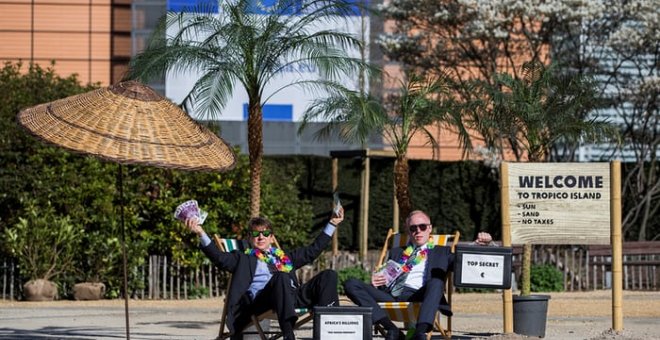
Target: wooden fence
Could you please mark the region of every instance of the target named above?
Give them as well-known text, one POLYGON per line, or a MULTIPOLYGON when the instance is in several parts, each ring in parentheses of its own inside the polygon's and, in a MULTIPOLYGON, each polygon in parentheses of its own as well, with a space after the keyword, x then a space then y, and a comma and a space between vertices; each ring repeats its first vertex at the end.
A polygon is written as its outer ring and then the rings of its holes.
MULTIPOLYGON (((132 273, 140 273, 144 281, 144 288, 132 292, 132 297, 142 299, 181 299, 222 296, 227 283, 227 275, 211 265, 205 265, 200 268, 188 268, 163 256, 151 255, 145 265, 132 273)), ((566 291, 594 290, 611 288, 611 246, 533 246, 533 264, 552 264, 564 273, 564 286, 566 291)), ((626 242, 623 247, 624 290, 660 290, 660 242, 626 242)), ((336 257, 327 252, 313 264, 299 269, 297 273, 302 282, 306 281, 321 270, 328 268, 339 270, 350 266, 361 266, 356 252, 340 252, 336 257)), ((1 291, 3 300, 20 298, 22 292, 22 284, 15 260, 6 258, 0 260, 1 291)), ((513 266, 517 278, 520 274, 520 262, 522 247, 514 247, 513 266)), ((381 251, 373 250, 368 252, 368 257, 364 267, 371 271, 370 265, 376 262, 381 251)))
POLYGON ((2 267, 0 267, 0 274, 2 277, 2 299, 4 300, 8 299, 13 300, 16 296, 20 296, 21 292, 20 285, 20 280, 18 274, 18 267, 13 258, 3 258, 0 263, 2 263, 2 267))
MULTIPOLYGON (((532 262, 536 264, 550 264, 556 266, 564 275, 564 291, 572 291, 610 289, 612 280, 611 271, 611 260, 612 256, 611 245, 591 245, 589 246, 534 246, 532 262)), ((623 289, 628 290, 660 290, 660 274, 658 270, 660 266, 660 242, 642 241, 644 242, 624 242, 623 247, 623 289)), ((518 246, 513 248, 513 266, 517 277, 519 277, 521 268, 520 264, 521 260, 522 247, 518 246)))

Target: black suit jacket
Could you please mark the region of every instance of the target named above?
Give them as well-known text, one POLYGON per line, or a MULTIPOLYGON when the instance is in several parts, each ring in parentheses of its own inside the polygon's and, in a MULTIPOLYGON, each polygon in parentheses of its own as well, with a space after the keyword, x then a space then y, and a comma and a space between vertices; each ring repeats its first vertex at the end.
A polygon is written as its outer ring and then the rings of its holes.
MULTIPOLYGON (((454 255, 451 251, 451 248, 447 246, 436 246, 430 250, 427 256, 424 278, 425 281, 431 278, 438 278, 444 282, 446 279, 449 271, 453 271, 454 265, 454 255)), ((444 291, 443 290, 441 299, 439 302, 439 309, 446 315, 451 315, 450 307, 444 295, 444 291)), ((390 251, 389 259, 399 262, 405 249, 406 248, 397 247, 390 251)))
MULTIPOLYGON (((207 257, 220 269, 232 273, 231 286, 228 293, 227 314, 227 326, 232 335, 235 331, 233 326, 236 313, 246 302, 241 298, 247 291, 253 280, 258 259, 254 256, 247 255, 242 251, 223 252, 218 249, 213 241, 208 245, 201 248, 207 257)), ((299 284, 295 274, 295 270, 314 261, 328 245, 331 239, 325 232, 321 232, 316 238, 311 245, 290 251, 284 251, 292 261, 293 269, 289 274, 297 287, 299 284)))

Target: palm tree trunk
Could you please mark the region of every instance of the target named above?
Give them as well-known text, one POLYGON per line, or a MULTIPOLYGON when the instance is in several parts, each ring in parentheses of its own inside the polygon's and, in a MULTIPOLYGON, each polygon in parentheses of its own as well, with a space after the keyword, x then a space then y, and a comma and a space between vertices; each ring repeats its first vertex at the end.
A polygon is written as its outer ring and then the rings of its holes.
POLYGON ((409 168, 407 156, 403 155, 396 158, 394 169, 394 178, 396 190, 396 196, 399 207, 400 216, 407 217, 412 210, 409 192, 409 168))
POLYGON ((531 293, 531 261, 532 245, 528 243, 523 245, 522 264, 521 292, 520 296, 529 296, 531 293))
POLYGON ((258 217, 260 213, 260 183, 262 168, 263 144, 263 125, 262 108, 260 104, 260 99, 250 100, 248 107, 248 143, 250 175, 250 182, 251 186, 250 193, 250 217, 258 217))
MULTIPOLYGON (((531 293, 531 268, 532 244, 526 242, 523 246, 521 277, 521 296, 529 296, 531 293)), ((537 150, 538 151, 530 151, 528 162, 541 162, 545 161, 541 153, 537 150)))

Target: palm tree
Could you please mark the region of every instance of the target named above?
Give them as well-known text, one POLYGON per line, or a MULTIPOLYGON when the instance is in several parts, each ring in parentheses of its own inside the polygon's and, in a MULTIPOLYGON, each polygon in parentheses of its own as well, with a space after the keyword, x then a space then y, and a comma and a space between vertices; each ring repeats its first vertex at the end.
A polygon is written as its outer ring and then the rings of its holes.
POLYGON ((453 102, 448 95, 450 88, 446 77, 422 77, 412 73, 407 79, 400 82, 399 93, 388 96, 385 101, 362 91, 356 91, 348 89, 337 89, 327 98, 316 100, 305 113, 301 129, 305 128, 305 123, 320 118, 330 123, 317 132, 318 137, 324 138, 336 131, 341 139, 348 142, 357 142, 364 145, 372 134, 379 133, 392 148, 396 157, 394 175, 397 202, 399 206, 401 216, 407 216, 412 209, 409 191, 409 169, 407 153, 412 138, 417 135, 423 136, 429 144, 437 147, 437 142, 428 128, 432 124, 442 127, 455 128, 459 133, 461 143, 465 150, 469 150, 470 138, 463 126, 459 112, 453 109, 453 102))
POLYGON ((338 81, 360 71, 364 63, 357 58, 350 57, 350 51, 357 51, 361 45, 360 41, 349 34, 329 29, 318 29, 319 24, 327 24, 353 13, 355 5, 346 0, 277 0, 268 8, 259 7, 258 11, 268 15, 255 15, 255 1, 247 0, 229 0, 220 2, 220 15, 211 15, 209 6, 199 6, 192 12, 168 13, 155 32, 146 49, 132 60, 128 77, 147 81, 166 72, 181 73, 189 72, 202 74, 181 104, 187 108, 194 108, 213 119, 220 113, 237 86, 242 86, 248 97, 248 146, 251 178, 250 211, 251 216, 259 215, 263 147, 262 124, 262 107, 274 94, 290 86, 313 88, 333 86, 338 81), (287 70, 297 69, 301 66, 317 68, 319 79, 302 79, 267 92, 274 79, 287 70))
MULTIPOLYGON (((508 149, 512 151, 517 161, 543 162, 550 161, 551 149, 559 144, 576 145, 580 142, 590 140, 595 142, 606 136, 616 136, 616 128, 605 121, 594 118, 587 119, 587 114, 598 108, 597 89, 593 80, 586 76, 566 74, 561 73, 557 64, 547 66, 538 61, 524 63, 520 78, 505 74, 497 74, 492 85, 481 83, 483 91, 482 100, 471 111, 471 124, 484 138, 487 146, 503 153, 508 149)), ((521 291, 522 296, 530 295, 531 244, 525 244, 523 248, 522 284, 521 291)))
POLYGON ((472 111, 476 129, 484 136, 487 145, 501 152, 510 149, 518 162, 524 158, 532 162, 550 161, 551 149, 559 145, 575 145, 584 140, 596 140, 616 133, 614 128, 605 121, 594 118, 588 118, 587 114, 598 108, 599 102, 594 81, 586 76, 560 73, 558 63, 547 66, 537 61, 523 63, 521 77, 515 77, 504 73, 496 75, 492 86, 487 85, 478 110, 472 111))

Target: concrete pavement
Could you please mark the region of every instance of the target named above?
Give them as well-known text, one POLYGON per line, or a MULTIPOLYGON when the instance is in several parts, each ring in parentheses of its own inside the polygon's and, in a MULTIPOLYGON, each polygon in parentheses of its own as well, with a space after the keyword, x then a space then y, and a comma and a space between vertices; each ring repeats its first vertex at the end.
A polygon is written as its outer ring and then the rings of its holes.
MULTIPOLYGON (((125 319, 123 300, 104 300, 97 301, 12 302, 0 301, 0 339, 125 339, 125 319)), ((221 299, 211 299, 180 301, 130 301, 130 339, 215 339, 219 325, 221 299)), ((604 315, 588 316, 560 315, 554 310, 548 317, 546 332, 546 340, 581 339, 619 339, 623 340, 644 339, 660 339, 660 323, 658 317, 641 315, 625 317, 623 334, 617 335, 607 331, 611 326, 611 317, 604 315)), ((498 339, 505 340, 526 338, 515 334, 502 334, 502 317, 498 305, 478 312, 456 308, 456 315, 453 319, 454 339, 498 339)), ((312 323, 297 332, 299 339, 312 339, 312 323)), ((478 300, 487 305, 496 304, 496 297, 480 295, 478 300)), ((467 305, 470 301, 460 301, 467 305)), ((433 338, 440 339, 440 335, 433 338)))

